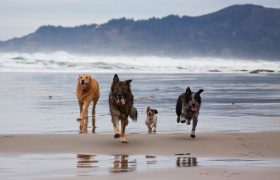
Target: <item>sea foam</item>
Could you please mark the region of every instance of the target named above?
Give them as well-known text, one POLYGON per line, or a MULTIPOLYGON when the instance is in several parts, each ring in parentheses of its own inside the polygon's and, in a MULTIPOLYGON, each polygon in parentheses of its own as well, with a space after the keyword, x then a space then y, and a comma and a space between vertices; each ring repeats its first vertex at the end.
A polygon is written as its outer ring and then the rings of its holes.
POLYGON ((66 72, 64 73, 73 72, 85 72, 108 73, 207 73, 211 72, 236 73, 249 72, 258 69, 267 69, 276 72, 280 71, 280 61, 252 60, 229 59, 215 58, 175 58, 151 56, 101 56, 77 55, 64 52, 54 52, 52 53, 0 53, 0 72, 66 72))

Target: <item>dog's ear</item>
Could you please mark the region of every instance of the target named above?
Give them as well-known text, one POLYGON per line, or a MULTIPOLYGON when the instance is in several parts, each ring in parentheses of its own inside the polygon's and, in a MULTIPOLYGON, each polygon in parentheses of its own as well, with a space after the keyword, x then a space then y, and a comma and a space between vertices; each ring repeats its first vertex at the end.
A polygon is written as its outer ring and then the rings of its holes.
POLYGON ((154 114, 158 114, 158 112, 155 108, 154 110, 154 114))
POLYGON ((129 84, 133 81, 131 80, 126 80, 126 82, 125 80, 126 84, 131 85, 129 84))
POLYGON ((119 78, 117 74, 115 74, 113 80, 113 82, 118 82, 119 80, 119 78))
POLYGON ((191 94, 191 90, 190 87, 187 87, 186 92, 186 94, 191 94))
POLYGON ((146 110, 146 112, 147 114, 150 108, 150 106, 148 106, 146 110))
POLYGON ((201 89, 196 93, 199 95, 201 94, 199 93, 201 93, 205 90, 201 89))

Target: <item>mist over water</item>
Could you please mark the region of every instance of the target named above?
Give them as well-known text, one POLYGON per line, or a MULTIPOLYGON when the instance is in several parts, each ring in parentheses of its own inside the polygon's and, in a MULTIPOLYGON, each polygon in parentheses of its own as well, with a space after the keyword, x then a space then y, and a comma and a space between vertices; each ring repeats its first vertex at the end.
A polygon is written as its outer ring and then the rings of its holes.
POLYGON ((76 55, 63 52, 55 52, 53 53, 34 53, 30 54, 26 53, 0 53, 0 72, 63 72, 67 73, 72 72, 84 72, 107 73, 207 73, 212 72, 235 73, 247 73, 254 70, 263 69, 271 70, 275 72, 280 72, 280 61, 252 60, 227 59, 211 58, 177 58, 149 56, 96 56, 76 55))

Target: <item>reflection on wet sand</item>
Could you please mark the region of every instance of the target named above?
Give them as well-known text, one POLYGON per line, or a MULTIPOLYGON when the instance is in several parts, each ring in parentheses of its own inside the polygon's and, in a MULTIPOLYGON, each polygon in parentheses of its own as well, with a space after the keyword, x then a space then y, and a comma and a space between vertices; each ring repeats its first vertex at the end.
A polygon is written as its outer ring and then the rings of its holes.
MULTIPOLYGON (((88 119, 90 118, 86 117, 88 118, 84 118, 83 120, 78 120, 79 124, 79 129, 80 129, 79 133, 82 134, 87 134, 88 132, 88 119)), ((95 134, 96 132, 96 127, 95 123, 96 125, 96 120, 95 116, 92 116, 92 133, 95 134)))
POLYGON ((177 157, 176 166, 179 167, 190 167, 197 166, 197 158, 193 157, 177 157))
POLYGON ((127 155, 115 155, 115 160, 113 162, 113 168, 111 168, 110 172, 113 173, 127 172, 131 172, 136 170, 136 166, 137 162, 136 159, 132 160, 129 161, 129 156, 127 155))
POLYGON ((197 166, 197 158, 186 155, 177 155, 169 157, 162 156, 148 155, 142 156, 144 155, 115 155, 113 156, 103 155, 78 154, 77 155, 77 168, 84 170, 80 170, 78 175, 81 176, 96 174, 101 173, 121 173, 126 172, 141 171, 153 168, 159 168, 180 167, 192 167, 197 166))
POLYGON ((186 155, 159 156, 149 155, 102 155, 82 154, 75 154, 77 155, 69 154, 35 154, 13 155, 1 155, 0 158, 1 162, 0 167, 0 179, 19 179, 20 177, 24 177, 24 179, 42 179, 42 177, 48 177, 49 180, 51 174, 52 179, 57 179, 57 177, 71 177, 76 176, 80 177, 85 176, 107 175, 111 173, 118 173, 141 172, 159 170, 158 172, 176 168, 196 168, 198 165, 204 167, 220 166, 229 168, 234 167, 242 168, 245 167, 270 167, 279 169, 280 165, 280 159, 248 159, 240 158, 242 159, 228 157, 226 158, 197 158, 186 155))
POLYGON ((91 168, 98 167, 98 162, 99 161, 95 160, 94 161, 95 155, 81 154, 77 154, 77 168, 91 168))
POLYGON ((157 163, 156 156, 152 155, 146 155, 145 158, 146 158, 146 162, 148 165, 151 164, 156 164, 157 163))
POLYGON ((96 174, 121 173, 137 171, 146 171, 152 169, 180 168, 184 168, 195 167, 199 165, 204 166, 214 165, 219 166, 252 166, 250 167, 259 166, 263 166, 280 167, 280 160, 276 159, 276 160, 243 159, 239 159, 203 158, 199 158, 199 162, 196 157, 192 157, 185 154, 190 154, 189 152, 184 154, 177 154, 174 156, 166 156, 144 155, 116 155, 112 156, 108 155, 101 155, 77 154, 77 160, 78 176, 88 176, 96 174))

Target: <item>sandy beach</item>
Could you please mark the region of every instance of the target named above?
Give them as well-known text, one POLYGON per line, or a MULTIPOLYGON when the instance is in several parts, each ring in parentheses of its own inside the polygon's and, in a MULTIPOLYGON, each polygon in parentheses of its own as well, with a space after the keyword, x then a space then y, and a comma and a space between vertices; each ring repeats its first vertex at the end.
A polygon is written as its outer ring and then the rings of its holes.
POLYGON ((279 142, 280 132, 259 132, 257 133, 197 133, 197 138, 194 139, 190 138, 188 134, 178 134, 174 133, 166 134, 128 134, 127 137, 129 144, 121 144, 118 139, 114 139, 112 134, 98 134, 56 135, 45 135, 41 134, 35 135, 0 135, 1 154, 6 153, 82 153, 105 154, 115 155, 116 154, 144 154, 167 155, 173 155, 177 153, 191 153, 191 155, 199 157, 210 156, 221 157, 239 157, 262 158, 280 158, 280 144, 279 142))
MULTIPOLYGON (((113 139, 113 135, 109 134, 79 134, 75 135, 71 134, 59 135, 47 134, 27 135, 29 134, 19 135, 0 135, 0 157, 7 155, 11 156, 21 154, 77 154, 128 155, 158 155, 165 156, 186 155, 186 157, 194 157, 198 158, 209 157, 245 160, 259 160, 263 159, 280 160, 280 145, 279 140, 280 132, 276 132, 237 133, 198 133, 196 139, 192 139, 186 134, 180 133, 158 134, 128 134, 127 137, 129 144, 121 144, 119 140, 113 139)), ((150 171, 136 171, 124 173, 110 174, 98 177, 103 179, 122 179, 126 178, 139 179, 171 179, 169 178, 184 179, 187 177, 194 179, 202 179, 206 178, 217 179, 263 179, 267 177, 270 179, 279 179, 280 175, 280 168, 279 164, 270 166, 269 164, 262 166, 239 166, 238 164, 232 166, 200 165, 200 166, 185 168, 161 168, 150 171)), ((67 172, 64 176, 57 176, 56 179, 79 179, 79 176, 67 176, 67 172)), ((83 177, 81 179, 89 179, 93 176, 83 177)), ((53 176, 46 176, 46 179, 51 179, 53 176)), ((32 178, 32 176, 25 176, 25 178, 32 178)), ((40 178, 44 179, 44 175, 40 178)))

